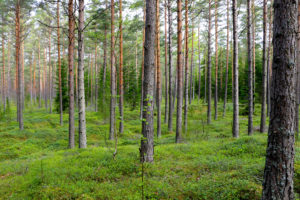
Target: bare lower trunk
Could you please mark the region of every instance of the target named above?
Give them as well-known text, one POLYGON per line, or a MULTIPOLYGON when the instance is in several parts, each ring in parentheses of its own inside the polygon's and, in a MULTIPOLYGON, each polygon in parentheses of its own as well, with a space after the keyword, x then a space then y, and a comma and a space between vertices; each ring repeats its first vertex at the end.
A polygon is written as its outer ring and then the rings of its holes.
POLYGON ((74 62, 75 78, 75 86, 74 95, 75 101, 75 105, 78 109, 78 58, 76 57, 78 54, 76 47, 74 50, 74 62))
POLYGON ((208 34, 208 52, 207 58, 208 56, 207 74, 208 84, 208 102, 207 119, 207 123, 210 124, 211 122, 211 95, 212 91, 211 78, 211 0, 209 0, 209 17, 208 34))
MULTIPOLYGON (((172 88, 172 50, 172 35, 173 31, 172 26, 172 21, 171 0, 168 0, 168 38, 168 56, 169 74, 169 109, 168 126, 168 130, 171 131, 173 130, 173 109, 172 88)), ((173 84, 176 85, 176 84, 177 83, 173 84)))
POLYGON ((17 96, 18 100, 18 115, 19 129, 22 130, 24 129, 23 120, 23 111, 22 100, 23 102, 22 93, 22 72, 21 53, 21 37, 20 32, 21 34, 20 25, 20 11, 21 13, 20 5, 19 1, 17 1, 16 8, 16 50, 16 66, 18 70, 17 72, 18 80, 17 96))
MULTIPOLYGON (((269 14, 269 31, 268 44, 267 67, 267 115, 269 118, 270 114, 270 104, 271 98, 270 100, 271 90, 271 86, 272 66, 272 61, 271 57, 272 55, 272 20, 272 9, 270 9, 269 14)), ((272 7, 272 0, 271 1, 271 6, 269 7, 272 7)))
MULTIPOLYGON (((103 75, 102 96, 102 101, 103 105, 101 106, 105 106, 105 102, 106 96, 105 98, 106 90, 106 79, 107 63, 107 26, 105 22, 104 38, 104 42, 103 49, 104 53, 103 62, 103 75)), ((108 6, 107 0, 105 0, 105 2, 106 12, 107 12, 108 6)), ((109 13, 105 13, 107 14, 109 13)), ((92 74, 91 75, 92 77, 92 74)))
POLYGON ((228 78, 229 64, 229 0, 227 0, 227 32, 226 49, 226 66, 225 83, 225 93, 224 97, 223 112, 223 117, 225 117, 226 113, 226 107, 228 92, 228 80, 229 76, 228 78))
POLYGON ((51 71, 52 73, 51 57, 51 29, 49 32, 49 53, 48 51, 49 57, 49 78, 48 83, 49 89, 48 93, 49 91, 49 111, 51 115, 52 112, 52 89, 51 78, 52 74, 51 71))
POLYGON ((156 62, 157 60, 156 67, 156 78, 157 82, 156 87, 156 96, 157 114, 157 137, 160 137, 161 135, 161 76, 160 57, 160 19, 159 8, 160 10, 159 4, 159 0, 156 0, 156 62))
POLYGON ((145 42, 144 47, 145 51, 144 62, 144 73, 143 88, 144 86, 143 103, 144 107, 143 109, 142 132, 143 135, 141 140, 140 157, 141 162, 153 162, 154 147, 154 143, 153 139, 154 137, 153 120, 153 109, 154 101, 153 97, 154 85, 154 81, 153 76, 154 78, 155 56, 154 54, 155 48, 155 0, 146 0, 146 20, 145 42))
MULTIPOLYGON (((3 107, 5 113, 6 107, 6 87, 5 66, 5 48, 4 37, 4 33, 2 33, 2 71, 3 69, 2 74, 2 93, 3 107)), ((3 14, 2 17, 3 19, 3 14)))
POLYGON ((124 110, 123 105, 124 99, 123 82, 123 30, 122 25, 123 21, 122 16, 122 0, 119 0, 120 18, 119 32, 120 36, 120 50, 119 67, 119 97, 120 117, 119 132, 122 134, 124 131, 124 110))
MULTIPOLYGON (((190 93, 189 104, 191 104, 193 99, 194 82, 193 77, 194 77, 193 72, 194 74, 194 28, 192 28, 192 44, 191 55, 190 74, 190 93)), ((192 18, 192 27, 194 27, 193 15, 192 18)))
POLYGON ((83 34, 84 28, 84 0, 79 0, 79 11, 78 26, 79 24, 78 31, 78 103, 79 133, 79 148, 86 148, 87 144, 86 133, 86 127, 85 106, 85 97, 84 76, 84 32, 83 34))
POLYGON ((214 119, 217 120, 218 116, 218 0, 215 0, 215 91, 214 102, 215 114, 214 119))
POLYGON ((201 50, 200 35, 200 26, 198 26, 198 61, 199 59, 198 63, 199 62, 198 66, 199 64, 198 71, 198 100, 202 99, 201 98, 201 50))
POLYGON ((42 106, 42 83, 41 70, 40 55, 40 42, 38 42, 38 61, 39 73, 38 71, 39 75, 39 108, 43 107, 42 106))
POLYGON ((114 7, 115 5, 114 0, 111 0, 111 88, 110 107, 110 126, 109 139, 112 140, 114 139, 115 135, 115 110, 116 86, 116 80, 115 82, 116 76, 115 60, 114 49, 115 44, 114 25, 114 7))
POLYGON ((95 112, 98 112, 98 69, 99 71, 98 67, 98 64, 97 59, 98 55, 97 46, 95 46, 95 105, 94 109, 95 107, 95 112))
POLYGON ((74 21, 75 21, 73 13, 73 0, 69 0, 68 8, 69 20, 69 43, 68 50, 69 78, 69 127, 69 148, 74 148, 75 146, 75 135, 74 116, 74 75, 73 71, 74 59, 74 43, 75 39, 74 30, 74 21))
POLYGON ((62 93, 61 72, 61 60, 60 43, 60 27, 59 29, 60 23, 59 4, 61 2, 57 1, 57 27, 58 25, 57 32, 57 40, 58 56, 59 80, 59 106, 60 120, 60 124, 62 127, 63 123, 63 106, 62 93))
POLYGON ((10 57, 10 50, 11 46, 10 45, 10 41, 8 41, 7 58, 7 66, 8 64, 7 68, 8 66, 7 75, 7 94, 6 92, 7 96, 7 101, 10 101, 11 95, 11 72, 10 57))
POLYGON ((248 135, 252 135, 253 133, 253 82, 252 77, 253 79, 252 64, 252 57, 253 59, 252 52, 253 48, 252 47, 252 19, 251 4, 251 0, 247 0, 247 33, 248 53, 248 135))
POLYGON ((296 63, 296 56, 297 25, 297 15, 298 1, 288 0, 275 0, 274 5, 274 31, 273 35, 276 40, 274 40, 274 60, 272 72, 271 101, 271 109, 270 122, 268 134, 268 142, 264 174, 262 200, 280 199, 283 200, 291 200, 295 199, 293 182, 294 170, 295 146, 294 148, 295 138, 295 124, 294 122, 296 110, 295 112, 296 98, 295 92, 296 84, 296 72, 297 68, 296 63))
POLYGON ((48 88, 49 86, 47 84, 47 71, 46 73, 47 69, 47 51, 45 47, 44 52, 44 74, 43 78, 44 78, 43 82, 44 94, 44 100, 46 111, 48 110, 48 94, 47 90, 50 88, 48 88))
POLYGON ((177 25, 177 29, 178 33, 177 38, 177 46, 178 44, 177 51, 177 109, 176 128, 176 143, 177 143, 181 142, 182 124, 182 108, 183 98, 182 100, 183 94, 183 76, 182 57, 182 2, 183 1, 179 0, 177 2, 177 21, 178 19, 177 25))
POLYGON ((267 76, 267 51, 266 47, 267 43, 267 0, 263 0, 263 62, 263 69, 262 88, 262 100, 261 113, 260 132, 262 132, 262 133, 266 131, 266 109, 267 91, 267 76))
POLYGON ((237 17, 237 4, 236 0, 233 0, 232 10, 233 18, 233 65, 234 84, 233 87, 233 124, 232 131, 233 137, 238 138, 239 136, 239 93, 238 74, 238 37, 237 28, 238 24, 237 17))
POLYGON ((189 85, 188 80, 189 82, 188 69, 188 65, 189 65, 188 61, 189 57, 188 56, 189 52, 188 41, 189 36, 188 29, 188 0, 185 0, 185 73, 184 98, 184 123, 185 133, 187 133, 187 125, 188 103, 189 96, 188 91, 189 93, 189 85))
POLYGON ((205 48, 204 55, 204 80, 205 78, 204 83, 205 81, 204 86, 205 84, 204 89, 204 102, 207 103, 207 77, 208 73, 207 75, 208 71, 207 58, 208 56, 206 54, 206 50, 205 48))
POLYGON ((167 123, 168 121, 168 105, 169 107, 168 100, 168 58, 167 37, 168 39, 167 32, 167 0, 165 0, 164 2, 165 4, 164 9, 164 15, 165 31, 165 114, 164 123, 167 123))
POLYGON ((300 2, 298 2, 298 27, 297 44, 297 68, 296 85, 296 94, 297 98, 296 100, 296 104, 295 111, 296 109, 295 118, 295 123, 296 139, 300 138, 299 137, 299 114, 300 96, 300 2))
POLYGON ((145 27, 146 13, 145 2, 144 5, 143 12, 144 14, 143 19, 144 23, 143 32, 143 45, 142 56, 141 77, 141 97, 140 114, 140 119, 142 119, 143 113, 143 98, 144 90, 143 86, 144 74, 144 56, 145 48, 144 50, 145 42, 145 27))
POLYGON ((255 91, 256 85, 255 87, 256 81, 256 54, 255 56, 256 52, 255 35, 256 34, 255 25, 256 21, 255 6, 255 0, 251 0, 252 2, 252 6, 251 4, 252 8, 252 39, 253 45, 252 43, 253 53, 253 70, 252 68, 253 74, 253 112, 255 109, 255 91))
POLYGON ((30 62, 30 86, 29 84, 30 88, 30 102, 32 107, 33 103, 33 89, 32 80, 33 74, 32 65, 34 65, 34 61, 32 61, 33 59, 33 55, 31 55, 30 62))

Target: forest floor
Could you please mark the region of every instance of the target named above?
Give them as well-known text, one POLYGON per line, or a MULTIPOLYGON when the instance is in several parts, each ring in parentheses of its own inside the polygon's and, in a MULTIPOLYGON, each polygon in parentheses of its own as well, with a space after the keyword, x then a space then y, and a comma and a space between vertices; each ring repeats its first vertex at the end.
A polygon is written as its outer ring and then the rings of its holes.
MULTIPOLYGON (((109 127, 108 112, 96 113, 91 111, 87 111, 87 130, 88 148, 83 150, 78 148, 71 150, 67 149, 68 143, 68 115, 64 113, 64 126, 59 126, 59 114, 49 114, 43 109, 36 109, 27 107, 24 116, 25 121, 24 126, 25 130, 20 132, 15 117, 15 108, 11 108, 11 114, 0 119, 0 199, 121 199, 142 199, 142 195, 147 199, 194 199, 227 200, 242 199, 246 200, 255 199, 260 199, 261 194, 267 137, 266 133, 262 134, 256 131, 253 136, 247 136, 247 116, 240 116, 240 139, 235 139, 231 137, 232 119, 232 105, 229 104, 225 118, 223 119, 220 105, 219 121, 213 121, 211 125, 206 125, 206 107, 194 101, 189 108, 188 133, 183 135, 183 143, 175 144, 175 133, 167 131, 167 125, 163 123, 162 130, 163 137, 155 140, 155 163, 140 165, 139 158, 139 148, 141 133, 141 122, 138 109, 133 111, 125 108, 125 132, 118 137, 118 154, 113 158, 115 143, 107 140, 109 127)), ((299 139, 296 143, 295 170, 295 190, 298 199, 300 191, 300 144, 299 139)), ((255 108, 254 126, 258 128, 260 117, 260 108, 255 108)), ((175 112, 173 126, 175 131, 175 112)), ((76 131, 76 143, 78 137, 76 131)))

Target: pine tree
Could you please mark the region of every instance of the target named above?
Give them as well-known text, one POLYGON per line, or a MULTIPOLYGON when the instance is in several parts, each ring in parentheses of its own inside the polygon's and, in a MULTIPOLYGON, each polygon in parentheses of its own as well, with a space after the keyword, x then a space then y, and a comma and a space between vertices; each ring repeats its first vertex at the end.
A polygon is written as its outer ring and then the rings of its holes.
POLYGON ((294 166, 295 150, 294 146, 295 140, 295 125, 294 121, 296 112, 295 109, 296 97, 295 93, 296 83, 296 74, 297 70, 296 63, 297 54, 296 56, 297 45, 296 45, 298 25, 297 21, 298 9, 298 1, 286 0, 274 0, 274 29, 273 35, 276 40, 274 40, 274 58, 277 60, 273 62, 272 74, 271 107, 270 122, 268 136, 268 144, 266 156, 266 160, 264 174, 262 200, 280 199, 285 200, 295 199, 294 188, 293 184, 294 166))

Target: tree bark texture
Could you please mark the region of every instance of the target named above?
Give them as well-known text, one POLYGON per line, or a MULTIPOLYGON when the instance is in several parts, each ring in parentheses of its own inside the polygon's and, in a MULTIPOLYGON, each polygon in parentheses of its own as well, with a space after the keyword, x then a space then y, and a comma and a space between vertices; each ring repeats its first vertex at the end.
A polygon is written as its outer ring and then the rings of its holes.
POLYGON ((145 29, 144 60, 144 73, 143 88, 144 86, 143 103, 144 107, 143 108, 142 131, 142 135, 140 153, 140 158, 141 162, 153 162, 154 148, 154 144, 153 137, 154 139, 153 116, 153 112, 154 100, 153 96, 154 90, 154 78, 155 56, 155 21, 156 15, 155 17, 156 0, 146 0, 146 16, 145 29))
POLYGON ((298 0, 274 0, 274 30, 273 34, 274 42, 274 48, 271 91, 271 107, 270 122, 268 134, 268 144, 266 156, 266 160, 264 173, 263 190, 262 199, 265 200, 277 199, 284 200, 291 200, 295 199, 293 182, 295 149, 294 147, 295 137, 295 125, 294 121, 295 117, 296 94, 295 96, 296 76, 297 63, 296 65, 297 51, 296 43, 297 37, 297 29, 298 0))

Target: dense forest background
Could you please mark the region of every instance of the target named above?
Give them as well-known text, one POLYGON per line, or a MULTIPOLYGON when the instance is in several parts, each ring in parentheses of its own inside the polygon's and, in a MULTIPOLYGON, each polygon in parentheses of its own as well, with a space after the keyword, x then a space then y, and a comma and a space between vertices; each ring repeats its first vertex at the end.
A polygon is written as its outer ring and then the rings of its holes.
POLYGON ((290 67, 299 65, 298 5, 290 0, 184 0, 109 0, 0 0, 0 97, 0 194, 3 199, 270 199, 298 199, 300 193, 299 120, 300 88, 299 67, 290 67), (287 13, 285 20, 280 17, 279 12, 287 13), (286 180, 284 184, 279 184, 281 179, 286 180), (289 101, 283 97, 290 97, 289 101))

